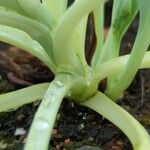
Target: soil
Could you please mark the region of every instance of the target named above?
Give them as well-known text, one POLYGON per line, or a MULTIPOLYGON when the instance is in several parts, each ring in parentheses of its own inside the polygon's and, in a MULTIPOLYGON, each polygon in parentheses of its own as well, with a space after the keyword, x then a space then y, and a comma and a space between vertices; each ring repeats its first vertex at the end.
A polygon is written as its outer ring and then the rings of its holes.
MULTIPOLYGON (((72 102, 67 101, 67 99, 64 99, 59 111, 55 125, 53 131, 52 140, 51 138, 49 149, 52 150, 73 150, 88 145, 96 148, 100 148, 103 150, 132 150, 132 147, 127 137, 116 127, 104 118, 93 111, 72 102)), ((45 82, 53 80, 53 74, 38 60, 32 56, 22 51, 17 48, 11 46, 4 43, 0 43, 0 94, 4 93, 22 88, 33 84, 45 82)), ((8 112, 0 113, 0 149, 13 150, 22 150, 25 142, 28 131, 35 113, 37 109, 40 102, 38 100, 37 102, 27 105, 15 110, 8 112)), ((150 69, 145 69, 138 72, 134 80, 130 86, 125 92, 123 97, 121 97, 118 103, 120 105, 126 110, 134 116, 147 130, 150 134, 150 77, 150 69)), ((137 31, 138 23, 138 17, 137 17, 128 31, 124 38, 122 42, 121 49, 121 54, 127 53, 131 50, 135 36, 137 31)), ((107 30, 110 23, 111 5, 109 2, 106 7, 107 17, 105 26, 107 30)))

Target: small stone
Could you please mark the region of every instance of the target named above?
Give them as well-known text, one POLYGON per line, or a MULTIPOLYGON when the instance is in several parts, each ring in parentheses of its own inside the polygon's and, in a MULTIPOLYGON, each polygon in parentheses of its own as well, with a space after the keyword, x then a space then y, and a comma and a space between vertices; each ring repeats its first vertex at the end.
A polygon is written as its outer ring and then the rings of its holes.
POLYGON ((56 150, 60 150, 60 146, 58 145, 56 145, 56 150))
POLYGON ((80 112, 79 111, 78 116, 82 116, 83 114, 84 113, 80 112))
POLYGON ((115 143, 118 145, 123 145, 123 142, 120 140, 119 140, 115 143))
POLYGON ((89 137, 88 140, 89 142, 93 142, 94 140, 94 138, 93 137, 89 137))
POLYGON ((25 116, 23 115, 25 114, 19 114, 17 117, 18 122, 19 121, 22 121, 25 116))
POLYGON ((59 144, 60 148, 64 146, 64 142, 60 142, 59 144))
POLYGON ((85 126, 82 122, 78 127, 78 130, 83 130, 85 126))
POLYGON ((71 102, 71 107, 74 108, 75 107, 73 102, 71 102))
POLYGON ((25 135, 26 133, 27 132, 23 129, 25 128, 17 128, 14 135, 16 136, 25 135))
POLYGON ((87 115, 85 113, 83 116, 83 120, 86 120, 87 119, 87 115))
POLYGON ((60 118, 61 115, 62 114, 58 113, 56 118, 57 122, 60 118))
POLYGON ((0 148, 1 150, 6 149, 7 149, 8 145, 8 144, 3 142, 2 140, 0 143, 0 148))
POLYGON ((65 139, 64 144, 67 145, 70 143, 70 139, 68 138, 69 139, 65 139))
POLYGON ((52 134, 52 135, 56 135, 58 132, 58 130, 57 129, 53 129, 52 134))

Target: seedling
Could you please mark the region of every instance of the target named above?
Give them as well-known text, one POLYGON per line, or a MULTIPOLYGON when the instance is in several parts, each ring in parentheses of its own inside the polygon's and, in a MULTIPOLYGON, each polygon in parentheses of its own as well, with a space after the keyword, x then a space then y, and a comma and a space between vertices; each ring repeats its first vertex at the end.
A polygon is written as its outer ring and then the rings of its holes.
POLYGON ((130 84, 139 68, 150 68, 150 52, 146 52, 147 49, 150 43, 150 32, 149 28, 150 20, 150 0, 114 0, 111 26, 107 37, 105 41, 103 35, 104 9, 105 0, 75 0, 71 7, 67 7, 67 0, 37 0, 0 0, 0 41, 8 43, 25 50, 41 60, 55 75, 55 79, 50 83, 43 83, 13 92, 7 93, 0 96, 0 112, 9 110, 35 101, 39 99, 43 99, 36 113, 32 123, 24 150, 43 150, 47 149, 58 110, 63 99, 65 97, 82 105, 91 108, 105 117, 122 130, 130 140, 135 150, 148 150, 150 146, 150 136, 137 120, 136 120, 127 112, 115 103, 119 97, 130 84), (140 20, 139 27, 132 51, 129 55, 119 56, 119 49, 122 38, 138 11, 140 15, 140 20), (96 34, 97 42, 94 54, 90 65, 89 66, 85 58, 85 40, 88 15, 93 12, 95 32, 96 34), (106 89, 104 93, 98 91, 98 86, 101 81, 107 78, 108 81, 106 89))

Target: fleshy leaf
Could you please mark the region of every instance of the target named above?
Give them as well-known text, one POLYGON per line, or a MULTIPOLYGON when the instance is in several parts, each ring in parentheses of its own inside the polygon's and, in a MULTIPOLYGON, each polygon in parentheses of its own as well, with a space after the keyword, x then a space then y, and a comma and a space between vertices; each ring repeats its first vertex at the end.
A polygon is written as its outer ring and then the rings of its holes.
POLYGON ((21 30, 16 29, 12 27, 9 27, 4 25, 0 25, 0 41, 8 43, 24 50, 32 54, 38 58, 42 61, 53 71, 55 70, 54 67, 55 69, 54 65, 55 66, 43 48, 38 42, 34 40, 25 32, 21 30))
POLYGON ((62 74, 57 76, 55 76, 57 77, 53 80, 44 96, 44 97, 37 111, 33 120, 32 125, 30 129, 27 142, 25 146, 24 150, 48 150, 49 142, 50 138, 52 134, 53 127, 57 116, 58 111, 62 101, 66 94, 67 93, 68 93, 73 83, 73 78, 67 75, 62 74), (42 130, 42 135, 41 133, 42 130))
MULTIPOLYGON (((137 0, 123 0, 125 1, 119 0, 115 0, 114 2, 112 18, 111 28, 110 29, 107 40, 106 39, 106 44, 103 50, 103 52, 106 51, 108 51, 108 58, 106 59, 111 59, 117 57, 118 57, 120 48, 121 41, 124 34, 127 30, 129 26, 135 17, 135 16, 137 13, 138 9, 137 0)), ((107 87, 108 88, 116 81, 117 75, 115 76, 114 74, 114 77, 108 78, 108 82, 107 87)))
MULTIPOLYGON (((81 69, 81 65, 82 65, 78 59, 78 57, 75 49, 71 50, 70 49, 70 45, 69 45, 72 38, 74 32, 77 26, 82 20, 85 17, 91 12, 95 9, 99 1, 100 0, 95 0, 93 3, 93 0, 79 0, 81 1, 76 1, 68 10, 63 16, 60 20, 57 27, 56 26, 56 31, 54 35, 54 55, 59 66, 60 65, 69 66, 73 68, 77 68, 79 70, 80 67, 81 69), (62 54, 63 51, 63 56, 62 54)), ((80 55, 79 57, 81 57, 80 55)))
POLYGON ((32 18, 48 26, 50 30, 51 28, 52 30, 53 24, 54 26, 54 21, 50 15, 47 9, 45 9, 45 8, 40 1, 41 0, 18 0, 18 2, 20 6, 24 11, 25 12, 32 18))
POLYGON ((100 0, 98 6, 97 4, 97 9, 94 11, 93 15, 94 19, 94 23, 96 38, 96 45, 95 52, 93 56, 91 64, 94 67, 95 66, 97 62, 95 62, 99 59, 100 53, 101 53, 104 41, 104 6, 105 2, 104 0, 100 0))
POLYGON ((131 55, 128 61, 127 65, 125 69, 119 76, 113 84, 107 89, 106 94, 113 99, 116 100, 130 84, 132 81, 140 66, 146 51, 147 50, 150 43, 150 30, 147 29, 149 29, 150 19, 150 10, 149 8, 150 4, 150 0, 137 0, 140 12, 140 20, 139 27, 135 42, 133 48, 131 52, 131 55), (143 39, 144 36, 144 41, 143 39))
POLYGON ((52 39, 50 30, 44 25, 39 22, 27 17, 23 16, 19 14, 14 13, 7 11, 0 11, 0 24, 1 24, 13 27, 24 31, 29 34, 32 38, 40 43, 46 51, 50 58, 54 60, 53 57, 54 57, 53 54, 52 39))
POLYGON ((43 0, 42 2, 45 8, 47 8, 47 9, 55 20, 57 22, 58 22, 62 15, 63 15, 67 8, 67 1, 69 0, 43 0))
POLYGON ((88 65, 87 64, 85 57, 85 42, 86 30, 88 17, 86 15, 86 17, 82 19, 82 20, 77 26, 71 38, 71 40, 69 44, 68 43, 68 47, 71 51, 71 49, 76 51, 76 55, 78 58, 78 59, 83 66, 81 67, 84 67, 80 69, 84 71, 82 72, 85 73, 84 66, 88 65))
POLYGON ((111 26, 103 47, 102 48, 101 52, 96 56, 95 57, 93 61, 94 61, 94 67, 97 67, 102 63, 108 60, 113 58, 118 57, 119 53, 120 46, 121 40, 124 34, 127 30, 129 26, 133 20, 138 10, 138 8, 136 0, 123 0, 125 1, 119 0, 114 0, 112 17, 111 26))
POLYGON ((134 149, 135 150, 148 150, 150 146, 150 137, 149 135, 141 124, 133 117, 126 111, 122 108, 116 104, 109 98, 105 95, 100 92, 96 92, 98 93, 90 99, 85 102, 86 103, 80 103, 83 105, 87 107, 92 109, 102 115, 114 124, 124 132, 130 140, 134 149))
POLYGON ((27 15, 26 14, 21 8, 19 5, 17 0, 0 0, 0 6, 2 6, 6 8, 6 10, 12 10, 17 12, 23 15, 27 15))
POLYGON ((42 84, 34 85, 30 87, 25 88, 17 91, 11 92, 4 94, 0 95, 0 112, 7 111, 13 109, 15 109, 29 103, 33 102, 37 100, 41 100, 43 97, 50 84, 51 83, 44 83, 42 84), (35 93, 36 90, 36 95, 35 93))

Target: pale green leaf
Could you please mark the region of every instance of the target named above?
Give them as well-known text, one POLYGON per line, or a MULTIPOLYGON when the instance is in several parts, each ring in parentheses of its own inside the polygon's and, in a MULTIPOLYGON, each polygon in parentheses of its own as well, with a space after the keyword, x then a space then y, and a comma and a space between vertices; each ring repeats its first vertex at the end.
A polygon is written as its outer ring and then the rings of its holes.
POLYGON ((140 12, 140 20, 138 32, 136 37, 134 45, 126 67, 124 71, 117 77, 117 82, 113 82, 113 83, 106 92, 112 99, 116 100, 130 84, 135 76, 141 64, 146 51, 147 50, 150 43, 150 30, 147 29, 149 29, 150 19, 150 11, 149 7, 150 5, 150 1, 148 0, 137 0, 140 12))
POLYGON ((12 10, 17 12, 23 15, 26 15, 24 11, 22 10, 17 1, 18 0, 0 0, 0 6, 2 6, 6 8, 6 10, 12 10))
POLYGON ((21 30, 13 28, 14 27, 9 27, 4 25, 0 25, 0 41, 2 41, 8 43, 24 50, 32 54, 38 58, 42 61, 49 67, 50 67, 53 72, 55 70, 54 67, 55 66, 52 61, 51 61, 49 56, 47 54, 43 48, 38 42, 34 40, 25 32, 21 30))
POLYGON ((24 31, 29 34, 32 38, 40 43, 46 51, 48 55, 49 55, 52 60, 54 60, 52 42, 51 32, 50 31, 48 27, 44 25, 39 22, 27 17, 14 13, 7 11, 0 11, 0 24, 1 24, 13 27, 24 31))
POLYGON ((92 61, 91 63, 93 67, 95 66, 97 62, 96 62, 99 58, 100 57, 100 53, 101 53, 104 41, 104 3, 105 5, 104 0, 100 0, 98 6, 97 4, 97 9, 95 10, 94 11, 93 15, 94 19, 94 23, 96 38, 96 45, 95 52, 93 56, 92 61))
POLYGON ((52 28, 54 24, 53 20, 49 13, 47 9, 45 9, 45 8, 39 0, 18 0, 18 2, 20 6, 24 11, 25 12, 32 18, 39 21, 40 22, 48 26, 50 28, 48 29, 52 29, 52 28))
POLYGON ((141 124, 126 111, 122 108, 116 104, 108 97, 100 92, 97 92, 97 94, 88 100, 84 103, 80 103, 83 105, 92 109, 102 115, 114 124, 124 132, 130 140, 134 149, 135 150, 148 150, 150 146, 150 137, 149 135, 141 124))
POLYGON ((33 102, 37 100, 41 100, 42 99, 44 95, 47 90, 50 83, 42 83, 44 84, 40 84, 34 85, 30 87, 22 89, 17 91, 11 92, 4 94, 0 95, 0 112, 7 111, 12 110, 10 109, 15 109, 29 103, 33 102))
MULTIPOLYGON (((83 56, 77 56, 76 51, 75 49, 71 50, 70 49, 70 42, 72 39, 73 34, 77 26, 82 20, 85 17, 91 12, 95 9, 99 1, 100 0, 95 0, 93 3, 93 0, 81 0, 83 1, 78 1, 73 4, 64 15, 60 20, 57 27, 56 26, 56 31, 54 35, 54 55, 56 59, 56 62, 60 65, 64 65, 69 66, 73 68, 77 68, 78 70, 80 69, 82 64, 79 62, 78 58, 83 56), (62 56, 62 52, 63 50, 63 54, 62 56)), ((73 45, 72 46, 73 48, 73 45)), ((83 71, 83 68, 82 69, 83 71)))
POLYGON ((45 8, 47 8, 47 9, 53 17, 54 18, 56 22, 58 22, 62 15, 63 15, 67 8, 67 1, 69 0, 43 0, 42 2, 45 8))

